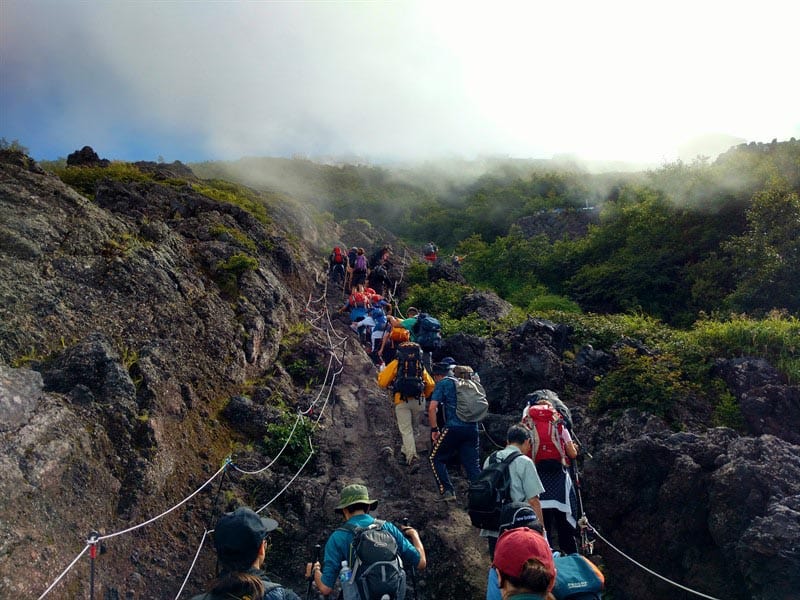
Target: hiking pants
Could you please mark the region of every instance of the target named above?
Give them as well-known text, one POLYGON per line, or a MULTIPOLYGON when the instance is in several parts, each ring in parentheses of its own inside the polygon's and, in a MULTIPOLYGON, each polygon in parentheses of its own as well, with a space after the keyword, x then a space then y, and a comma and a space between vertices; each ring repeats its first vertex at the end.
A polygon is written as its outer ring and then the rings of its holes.
POLYGON ((415 399, 411 399, 395 404, 395 413, 399 431, 402 439, 402 452, 408 465, 412 459, 417 456, 416 443, 414 431, 414 423, 419 421, 419 414, 425 410, 425 402, 423 398, 415 399))
POLYGON ((552 546, 554 542, 553 533, 556 534, 558 541, 558 547, 562 554, 573 554, 577 552, 577 545, 575 537, 576 531, 568 521, 565 513, 556 508, 543 508, 544 525, 548 535, 548 540, 552 546))
POLYGON ((454 487, 450 479, 447 467, 448 462, 457 455, 466 472, 468 478, 471 482, 478 477, 481 471, 479 461, 479 440, 477 427, 471 425, 467 426, 448 427, 443 429, 434 446, 429 458, 433 473, 441 495, 447 492, 454 492, 454 487))

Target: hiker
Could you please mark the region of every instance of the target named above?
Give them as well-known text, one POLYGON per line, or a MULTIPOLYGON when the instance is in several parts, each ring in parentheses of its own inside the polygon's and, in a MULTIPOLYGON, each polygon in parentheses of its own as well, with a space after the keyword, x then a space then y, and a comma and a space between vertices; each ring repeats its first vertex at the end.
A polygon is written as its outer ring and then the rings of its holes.
POLYGON ((551 598, 550 592, 555 584, 556 572, 553 557, 547 540, 539 533, 526 527, 518 527, 505 532, 499 537, 493 561, 502 598, 506 600, 540 600, 551 598))
POLYGON ((414 423, 418 422, 420 413, 424 413, 425 397, 430 397, 436 384, 422 363, 422 352, 418 345, 412 342, 401 343, 397 350, 397 357, 389 363, 378 375, 378 385, 382 388, 392 388, 395 415, 402 442, 401 457, 403 462, 412 468, 413 473, 419 468, 414 429, 414 423))
POLYGON ((410 306, 406 312, 406 317, 399 322, 401 326, 409 331, 411 336, 411 341, 415 341, 413 333, 414 326, 416 325, 418 314, 419 316, 419 311, 415 306, 410 306))
MULTIPOLYGON (((426 565, 426 554, 418 533, 414 528, 406 526, 397 527, 388 521, 378 521, 369 513, 377 504, 377 500, 370 499, 366 486, 359 484, 350 484, 343 488, 335 510, 341 513, 345 522, 343 527, 338 528, 332 532, 324 547, 324 559, 322 565, 318 562, 306 564, 306 578, 312 578, 319 592, 328 597, 332 592, 344 561, 353 570, 351 581, 355 582, 360 578, 355 549, 352 545, 359 530, 370 527, 382 530, 389 545, 394 542, 398 555, 402 560, 399 576, 403 595, 405 591, 405 576, 402 566, 423 570, 426 565)), ((396 600, 402 600, 402 595, 398 595, 396 600)), ((345 593, 345 598, 353 597, 345 593)))
POLYGON ((345 284, 345 292, 349 294, 353 286, 352 282, 353 276, 353 270, 355 261, 357 256, 357 252, 358 248, 354 246, 350 248, 347 253, 346 273, 345 284))
MULTIPOLYGON (((512 455, 517 455, 508 465, 508 475, 509 479, 508 498, 511 502, 527 502, 534 512, 539 523, 544 523, 539 496, 545 491, 537 472, 533 460, 528 456, 532 441, 528 430, 520 425, 513 425, 507 430, 506 441, 506 447, 493 453, 487 457, 483 465, 484 470, 491 464, 502 461, 512 455)), ((479 536, 487 538, 489 554, 493 558, 499 531, 481 529, 479 536)))
POLYGON ((377 267, 379 265, 386 265, 390 259, 392 248, 390 244, 384 244, 381 248, 374 252, 369 261, 369 265, 370 269, 377 267))
POLYGON ((335 246, 332 251, 329 257, 329 275, 335 283, 344 282, 346 271, 346 257, 339 246, 335 246))
POLYGON ((368 262, 363 248, 359 247, 357 249, 355 258, 352 264, 352 274, 351 285, 354 286, 361 284, 366 284, 368 269, 368 262))
POLYGON ((269 533, 278 528, 278 523, 273 519, 261 517, 248 507, 240 507, 234 511, 223 514, 219 519, 214 530, 214 542, 221 571, 218 576, 209 586, 207 592, 193 597, 192 600, 223 600, 247 597, 260 600, 299 600, 297 594, 269 580, 261 569, 269 548, 269 533))
POLYGON ((431 436, 433 447, 429 457, 430 464, 442 499, 446 501, 455 501, 454 487, 450 479, 447 467, 448 462, 457 455, 470 482, 480 476, 478 423, 467 423, 458 418, 456 412, 457 400, 455 379, 448 376, 449 365, 438 363, 433 365, 433 374, 436 384, 428 406, 428 420, 431 427, 431 436))
POLYGON ((395 358, 397 345, 404 342, 410 341, 411 334, 406 328, 402 326, 403 321, 392 315, 387 315, 388 323, 386 327, 379 351, 386 364, 395 358))
POLYGON ((425 246, 423 250, 423 254, 425 261, 431 264, 435 263, 437 259, 438 248, 434 242, 430 241, 425 246))
MULTIPOLYGON (((499 533, 500 536, 506 531, 513 529, 524 527, 535 531, 541 535, 544 535, 544 530, 541 522, 537 517, 532 507, 526 502, 511 502, 504 505, 501 514, 499 533)), ((502 600, 502 596, 497 581, 497 573, 494 566, 490 566, 487 579, 486 600, 502 600)))
POLYGON ((552 401, 543 397, 540 391, 527 395, 526 400, 532 403, 528 408, 522 423, 529 431, 533 442, 530 452, 545 490, 540 499, 545 527, 549 533, 550 542, 553 543, 553 532, 557 536, 559 549, 564 554, 572 554, 577 552, 576 533, 577 498, 572 480, 567 471, 568 461, 576 458, 578 452, 569 432, 552 401))

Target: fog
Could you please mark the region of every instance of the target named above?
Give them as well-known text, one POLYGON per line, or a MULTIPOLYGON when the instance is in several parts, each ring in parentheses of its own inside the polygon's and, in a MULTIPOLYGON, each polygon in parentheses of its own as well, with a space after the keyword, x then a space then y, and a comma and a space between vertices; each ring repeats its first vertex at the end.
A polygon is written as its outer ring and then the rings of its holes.
POLYGON ((726 150, 724 142, 708 148, 709 133, 720 140, 763 141, 800 136, 800 78, 796 77, 796 3, 767 1, 755 8, 714 1, 656 3, 422 2, 65 2, 2 0, 0 26, 0 135, 26 145, 37 159, 53 159, 90 144, 102 157, 127 160, 233 160, 246 156, 301 156, 382 164, 440 159, 460 160, 494 156, 527 159, 565 155, 588 161, 628 161, 648 165, 673 160, 698 140, 706 140, 705 155, 726 150))

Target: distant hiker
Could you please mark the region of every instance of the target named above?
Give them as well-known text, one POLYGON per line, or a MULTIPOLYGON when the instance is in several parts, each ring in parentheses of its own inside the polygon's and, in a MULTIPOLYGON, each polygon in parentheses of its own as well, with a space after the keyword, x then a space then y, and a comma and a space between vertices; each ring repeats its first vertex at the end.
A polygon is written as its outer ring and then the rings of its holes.
POLYGON ((498 540, 493 561, 493 565, 497 572, 498 584, 503 599, 510 600, 541 600, 547 598, 555 583, 556 571, 552 554, 546 539, 534 530, 524 527, 508 530, 500 536, 498 540))
POLYGON ((442 338, 440 321, 429 314, 425 312, 421 312, 416 315, 415 320, 411 328, 411 332, 412 340, 419 344, 422 349, 425 353, 426 365, 430 368, 432 364, 433 354, 438 351, 441 346, 442 338))
POLYGON ((336 283, 344 282, 346 273, 346 262, 347 260, 342 250, 339 246, 335 246, 332 251, 329 257, 329 275, 336 283))
POLYGON ((531 438, 527 429, 520 425, 512 425, 507 432, 507 443, 506 447, 493 453, 487 457, 483 465, 481 480, 490 468, 496 469, 505 466, 503 470, 506 475, 505 483, 507 487, 501 491, 502 495, 499 499, 500 503, 496 508, 498 519, 498 528, 494 530, 490 529, 481 529, 480 536, 487 538, 489 554, 493 557, 499 531, 500 515, 504 504, 511 502, 524 502, 530 505, 540 524, 544 522, 539 496, 545 491, 537 473, 535 465, 527 454, 530 452, 531 438))
POLYGON ((448 462, 457 456, 465 470, 469 480, 473 482, 480 474, 478 424, 464 422, 456 414, 457 402, 455 378, 448 377, 450 366, 437 363, 433 365, 433 374, 436 385, 430 398, 428 413, 433 448, 429 457, 432 470, 442 499, 446 501, 455 501, 454 487, 450 479, 447 467, 448 462))
POLYGON ((369 261, 370 270, 380 265, 386 265, 389 261, 391 254, 392 249, 391 245, 385 244, 375 252, 374 252, 369 261))
MULTIPOLYGON (((501 535, 506 531, 518 528, 528 528, 542 535, 544 531, 542 524, 538 519, 531 506, 526 502, 512 502, 504 505, 501 515, 501 522, 499 533, 501 535)), ((497 573, 494 566, 490 566, 487 579, 486 600, 502 600, 502 595, 499 588, 497 578, 497 573)))
POLYGON ((357 248, 355 259, 352 264, 352 274, 351 285, 354 286, 361 284, 366 284, 368 269, 368 261, 363 248, 357 248))
POLYGON ((306 564, 306 577, 311 578, 320 592, 327 597, 332 593, 342 566, 347 565, 352 571, 347 582, 342 585, 345 600, 368 600, 372 598, 380 598, 383 593, 389 593, 392 598, 403 600, 405 595, 405 573, 402 566, 423 570, 426 565, 425 551, 417 531, 411 527, 398 528, 390 522, 375 519, 369 513, 377 504, 377 500, 370 499, 367 487, 359 484, 350 484, 343 489, 335 510, 341 513, 346 523, 331 533, 324 547, 324 561, 306 564), (377 568, 369 569, 369 555, 385 554, 377 568), (383 591, 377 587, 392 588, 392 591, 383 591))
POLYGON ((218 562, 221 569, 217 578, 210 584, 206 593, 194 596, 192 600, 224 600, 247 597, 256 600, 299 600, 298 596, 292 591, 270 581, 261 569, 269 548, 269 534, 279 526, 273 519, 261 517, 249 508, 241 507, 232 512, 226 513, 219 518, 213 533, 218 562))
POLYGON ((354 246, 347 252, 346 277, 345 287, 345 291, 349 293, 353 285, 352 281, 353 277, 353 271, 357 254, 358 248, 354 246))
POLYGON ((378 385, 383 388, 392 387, 394 407, 398 427, 402 440, 402 460, 406 465, 418 468, 418 458, 413 424, 418 422, 420 413, 424 413, 425 397, 430 397, 435 387, 435 382, 423 365, 421 348, 412 342, 400 343, 397 349, 397 357, 389 363, 378 375, 378 385))
POLYGON ((437 259, 438 248, 434 242, 430 240, 425 246, 423 250, 423 254, 425 261, 431 264, 435 263, 437 259))
POLYGON ((572 480, 567 471, 569 461, 577 457, 577 449, 559 412, 555 410, 552 401, 543 397, 539 390, 527 396, 526 401, 530 402, 523 419, 522 424, 529 430, 532 442, 530 453, 545 489, 540 498, 544 520, 551 544, 554 542, 553 533, 557 535, 559 549, 565 554, 577 553, 576 532, 577 498, 572 480))
POLYGON ((372 287, 379 293, 383 295, 390 291, 392 282, 390 277, 388 268, 386 263, 381 263, 370 268, 368 275, 368 282, 371 288, 372 287))

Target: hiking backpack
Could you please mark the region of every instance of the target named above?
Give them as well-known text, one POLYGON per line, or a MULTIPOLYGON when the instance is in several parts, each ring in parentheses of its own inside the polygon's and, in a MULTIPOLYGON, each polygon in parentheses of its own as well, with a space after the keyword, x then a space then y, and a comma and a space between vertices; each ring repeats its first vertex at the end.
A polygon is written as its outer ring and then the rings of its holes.
POLYGON ((555 460, 566 463, 566 452, 562 436, 563 426, 563 420, 559 416, 556 410, 546 404, 538 404, 529 407, 522 421, 523 425, 529 429, 532 441, 531 458, 537 463, 546 460, 555 460))
POLYGON ((421 359, 422 355, 420 347, 416 344, 412 342, 402 342, 397 348, 397 372, 392 387, 393 391, 400 394, 402 398, 419 398, 423 393, 425 386, 423 375, 424 367, 421 359))
POLYGON ((354 270, 361 272, 367 272, 367 260, 365 255, 360 254, 356 256, 354 264, 354 270))
POLYGON ((511 462, 523 454, 513 450, 508 456, 501 460, 497 456, 495 451, 490 457, 487 465, 476 479, 469 484, 467 510, 473 526, 492 531, 498 531, 501 521, 501 514, 503 505, 509 502, 510 483, 509 466, 511 462))
POLYGON ((468 379, 464 379, 456 377, 450 377, 454 382, 456 390, 456 416, 462 421, 466 423, 476 423, 482 420, 488 412, 488 402, 485 391, 481 383, 468 379))
POLYGON ((344 257, 342 253, 340 248, 338 246, 333 249, 333 256, 332 254, 334 264, 343 264, 344 260, 344 257))
POLYGON ((386 595, 392 600, 404 600, 406 588, 406 577, 396 540, 384 527, 385 521, 376 520, 367 527, 358 527, 347 523, 338 529, 353 533, 348 564, 351 564, 352 574, 349 580, 341 585, 344 600, 378 600, 386 595))
POLYGON ((420 313, 412 329, 415 340, 425 352, 434 352, 441 346, 441 324, 439 320, 426 313, 420 313))
POLYGON ((552 593, 559 600, 601 600, 604 587, 604 576, 597 566, 585 557, 579 554, 570 554, 565 556, 554 557, 554 561, 557 572, 555 584, 552 593))
POLYGON ((562 418, 567 429, 571 432, 573 427, 571 412, 564 402, 560 398, 556 392, 548 389, 541 389, 535 391, 528 395, 528 402, 527 406, 531 406, 540 400, 545 400, 549 401, 562 418))

